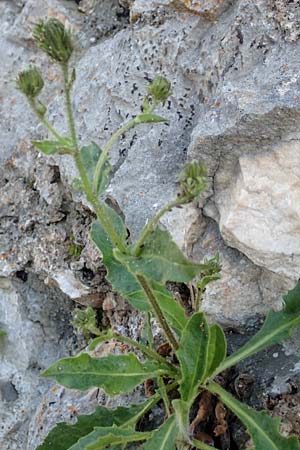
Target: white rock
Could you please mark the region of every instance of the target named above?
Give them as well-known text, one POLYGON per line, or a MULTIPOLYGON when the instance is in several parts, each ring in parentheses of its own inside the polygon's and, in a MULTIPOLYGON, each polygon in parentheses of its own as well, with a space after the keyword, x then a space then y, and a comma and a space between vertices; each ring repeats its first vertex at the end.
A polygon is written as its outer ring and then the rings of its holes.
MULTIPOLYGON (((60 272, 53 273, 51 278, 56 282, 60 290, 70 298, 74 300, 85 296, 90 294, 90 289, 79 281, 71 270, 64 270, 60 272)), ((47 284, 51 284, 51 281, 46 279, 45 282, 47 284)))
POLYGON ((283 142, 271 152, 254 156, 249 155, 240 157, 237 177, 227 192, 220 195, 218 201, 220 212, 220 229, 223 237, 230 246, 237 248, 245 254, 256 264, 277 273, 293 279, 298 279, 300 272, 300 177, 298 169, 300 162, 300 141, 293 140, 289 142, 283 142))

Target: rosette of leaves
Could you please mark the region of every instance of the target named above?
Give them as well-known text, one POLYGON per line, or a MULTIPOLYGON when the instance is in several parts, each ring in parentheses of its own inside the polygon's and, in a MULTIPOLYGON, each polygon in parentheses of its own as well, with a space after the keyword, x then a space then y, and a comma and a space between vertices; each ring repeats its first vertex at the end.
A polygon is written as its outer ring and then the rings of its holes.
MULTIPOLYGON (((62 24, 50 20, 36 26, 34 36, 39 46, 55 62, 59 64, 63 74, 67 121, 69 132, 65 138, 61 136, 38 109, 28 94, 36 91, 27 84, 25 93, 34 111, 56 140, 33 142, 37 149, 47 154, 63 153, 74 159, 80 178, 80 188, 98 217, 91 229, 91 237, 101 254, 112 289, 130 302, 133 307, 150 317, 155 317, 167 341, 169 349, 163 356, 154 345, 150 319, 147 342, 134 341, 125 336, 118 335, 112 330, 97 337, 91 347, 112 339, 125 343, 138 351, 124 354, 112 354, 98 358, 86 352, 74 357, 64 358, 54 363, 43 372, 43 376, 53 379, 67 388, 85 390, 96 387, 101 388, 110 396, 128 393, 147 380, 153 380, 155 393, 148 399, 136 405, 114 409, 98 407, 94 413, 78 417, 76 423, 59 423, 37 449, 42 450, 99 450, 103 449, 124 450, 132 443, 136 443, 142 450, 182 450, 192 448, 207 450, 214 448, 194 437, 190 421, 193 405, 201 392, 208 391, 219 398, 246 426, 256 450, 300 450, 300 442, 297 436, 284 437, 279 431, 279 420, 270 418, 265 412, 258 412, 241 403, 219 385, 215 380, 218 374, 248 357, 288 337, 294 329, 300 325, 300 289, 298 285, 284 298, 285 304, 283 311, 269 313, 264 325, 258 334, 234 354, 227 357, 227 348, 225 336, 219 325, 208 323, 204 313, 196 309, 189 315, 167 287, 167 282, 186 283, 196 282, 199 289, 203 291, 208 283, 220 277, 220 266, 218 258, 202 262, 190 261, 178 247, 167 230, 158 225, 161 217, 171 209, 191 202, 202 193, 206 185, 206 171, 199 162, 193 161, 187 164, 179 178, 181 190, 176 198, 162 209, 144 228, 136 242, 128 243, 128 231, 122 217, 104 201, 105 192, 109 184, 111 167, 108 153, 120 136, 138 125, 164 123, 165 119, 155 114, 154 110, 159 104, 163 104, 170 93, 170 83, 161 75, 150 85, 142 106, 143 112, 135 116, 116 131, 102 149, 94 142, 79 148, 72 108, 71 93, 74 72, 69 66, 73 50, 72 37, 62 24), (146 431, 140 430, 139 423, 162 399, 167 417, 156 430, 146 431)), ((79 325, 97 334, 94 314, 89 309, 85 314, 80 313, 77 318, 79 325)))

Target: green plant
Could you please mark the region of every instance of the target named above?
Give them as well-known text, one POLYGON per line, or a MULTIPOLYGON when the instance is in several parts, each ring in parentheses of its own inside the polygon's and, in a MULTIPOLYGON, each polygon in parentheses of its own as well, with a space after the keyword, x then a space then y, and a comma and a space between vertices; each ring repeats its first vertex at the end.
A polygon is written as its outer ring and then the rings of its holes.
POLYGON ((142 450, 182 450, 192 448, 206 450, 214 448, 198 439, 190 422, 192 408, 200 393, 209 392, 218 397, 246 426, 256 450, 300 450, 300 443, 297 437, 285 437, 279 433, 279 419, 273 419, 264 412, 258 412, 241 403, 214 381, 219 373, 268 346, 287 338, 300 323, 300 289, 298 285, 284 297, 285 307, 281 312, 270 312, 260 332, 238 351, 228 357, 225 335, 218 324, 209 325, 203 312, 198 310, 203 292, 208 283, 219 278, 220 266, 218 257, 200 264, 188 260, 174 242, 168 231, 159 225, 159 220, 168 210, 192 202, 206 187, 206 172, 198 163, 192 162, 186 166, 179 178, 180 190, 177 197, 165 207, 145 226, 136 242, 128 244, 126 227, 121 217, 103 201, 102 196, 109 183, 110 170, 109 151, 119 137, 132 128, 141 124, 165 122, 163 118, 153 113, 154 109, 166 100, 170 92, 170 84, 164 77, 157 77, 149 87, 143 103, 143 111, 119 129, 109 140, 102 151, 95 142, 79 149, 71 105, 71 90, 76 71, 70 71, 69 64, 73 49, 72 37, 57 20, 51 19, 35 27, 34 36, 40 47, 62 68, 69 136, 62 137, 46 119, 46 107, 36 99, 43 86, 40 73, 34 68, 22 72, 17 80, 18 88, 26 95, 33 110, 56 140, 33 141, 36 148, 46 154, 67 154, 74 158, 80 177, 76 183, 83 191, 98 217, 91 229, 91 238, 100 250, 107 270, 107 277, 115 291, 122 295, 134 308, 145 313, 147 320, 147 343, 136 342, 111 330, 101 334, 96 328, 94 314, 90 309, 77 317, 79 324, 98 336, 90 345, 90 350, 100 343, 113 339, 134 348, 142 357, 137 357, 135 353, 113 354, 100 358, 92 357, 87 353, 57 361, 44 371, 43 376, 51 378, 71 389, 85 390, 94 387, 101 387, 111 396, 129 392, 148 379, 156 380, 156 392, 146 401, 138 405, 110 410, 99 406, 93 414, 78 417, 75 424, 60 423, 51 432, 38 450, 98 450, 106 448, 121 450, 133 442, 140 443, 142 450), (166 282, 192 283, 194 279, 198 291, 194 304, 194 312, 189 316, 166 287, 166 282), (162 399, 167 417, 158 429, 146 432, 139 431, 138 423, 162 399), (168 342, 167 356, 163 356, 155 346, 151 331, 151 316, 156 318, 168 342))

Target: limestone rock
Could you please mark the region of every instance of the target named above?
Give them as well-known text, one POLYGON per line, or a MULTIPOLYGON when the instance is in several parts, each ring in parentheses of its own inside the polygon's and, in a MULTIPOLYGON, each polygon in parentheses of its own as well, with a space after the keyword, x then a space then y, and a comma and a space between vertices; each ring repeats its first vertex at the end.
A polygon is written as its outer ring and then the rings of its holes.
POLYGON ((228 0, 206 0, 200 2, 196 0, 136 0, 128 4, 131 6, 131 17, 133 21, 134 21, 151 11, 155 11, 159 8, 172 8, 176 10, 176 11, 199 15, 209 20, 215 20, 223 11, 229 4, 228 0))
POLYGON ((70 301, 57 290, 45 288, 42 282, 35 277, 29 276, 27 280, 25 274, 22 281, 12 283, 8 278, 0 278, 0 328, 6 331, 6 336, 0 340, 0 418, 2 426, 0 432, 0 447, 4 450, 24 450, 25 446, 28 424, 41 396, 48 391, 50 383, 40 378, 40 371, 44 369, 54 360, 70 353, 74 348, 72 340, 72 329, 70 325, 70 301))
POLYGON ((223 193, 219 197, 218 201, 220 212, 220 230, 226 242, 232 247, 237 248, 251 259, 256 264, 292 279, 297 280, 300 275, 300 179, 297 169, 300 162, 300 141, 292 140, 280 143, 274 151, 254 156, 248 155, 239 157, 236 178, 227 194, 223 193))

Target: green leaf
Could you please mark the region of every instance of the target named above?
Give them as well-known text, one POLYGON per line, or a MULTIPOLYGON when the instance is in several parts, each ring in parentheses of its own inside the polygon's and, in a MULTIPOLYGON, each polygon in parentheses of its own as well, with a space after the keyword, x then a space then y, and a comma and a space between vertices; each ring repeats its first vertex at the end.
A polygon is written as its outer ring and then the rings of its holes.
POLYGON ((6 332, 2 330, 0 330, 0 337, 7 335, 6 334, 6 332))
POLYGON ((265 411, 258 412, 241 403, 230 394, 222 388, 218 384, 214 382, 208 385, 208 390, 214 394, 219 395, 223 403, 234 412, 239 419, 246 425, 247 429, 253 440, 256 450, 300 450, 300 443, 297 437, 294 436, 287 438, 279 433, 280 418, 271 418, 265 411))
POLYGON ((141 123, 153 123, 168 122, 168 120, 158 115, 150 113, 142 113, 138 115, 136 119, 136 122, 140 124, 141 123))
POLYGON ((182 378, 179 389, 183 401, 191 404, 198 392, 199 385, 204 381, 208 368, 209 357, 208 353, 210 333, 209 327, 206 321, 204 313, 195 313, 189 320, 186 326, 183 330, 177 353, 178 360, 179 360, 182 373, 182 378))
POLYGON ((188 282, 194 278, 198 273, 202 271, 205 266, 201 264, 194 263, 188 260, 181 251, 173 240, 170 234, 167 230, 157 227, 154 232, 149 235, 145 242, 139 257, 122 254, 119 250, 115 249, 114 254, 117 259, 128 267, 131 272, 141 274, 155 281, 164 283, 168 281, 181 282, 188 282))
POLYGON ((43 443, 35 450, 68 450, 73 445, 77 443, 79 439, 91 433, 96 426, 109 427, 114 424, 118 426, 134 426, 142 416, 152 402, 152 398, 139 405, 134 405, 128 408, 124 407, 120 407, 116 409, 108 409, 104 407, 97 407, 94 413, 87 415, 79 415, 75 424, 63 422, 55 426, 50 432, 43 443))
POLYGON ((264 324, 260 331, 241 348, 236 352, 228 357, 218 369, 218 373, 229 367, 235 365, 240 361, 264 349, 269 346, 277 343, 289 337, 296 327, 300 325, 300 287, 298 283, 293 290, 289 291, 287 295, 283 297, 285 304, 283 310, 277 312, 273 311, 269 312, 264 324))
POLYGON ((138 385, 147 379, 160 375, 166 372, 166 368, 158 367, 157 363, 148 361, 141 363, 133 353, 126 355, 111 355, 101 358, 91 358, 88 354, 84 353, 79 356, 75 357, 64 358, 54 363, 41 374, 45 377, 53 378, 60 384, 68 388, 74 389, 85 390, 94 387, 101 387, 111 396, 132 391, 138 385))
POLYGON ((205 375, 205 379, 209 378, 215 371, 224 360, 226 358, 227 346, 226 338, 224 333, 222 329, 219 325, 215 324, 209 327, 209 338, 208 349, 207 370, 205 375))
MULTIPOLYGON (((215 447, 212 447, 205 443, 197 440, 196 439, 192 439, 191 441, 195 448, 202 450, 215 450, 215 447)), ((256 449, 251 449, 254 450, 256 449)))
POLYGON ((68 450, 100 450, 105 448, 109 445, 125 444, 131 442, 142 441, 148 439, 152 434, 148 432, 136 432, 131 428, 127 429, 125 428, 121 428, 114 426, 108 427, 95 427, 93 432, 86 436, 82 438, 73 446, 68 450))
MULTIPOLYGON (((149 311, 150 307, 147 300, 141 291, 141 289, 135 277, 118 261, 113 257, 113 245, 108 236, 102 227, 99 221, 95 221, 92 225, 90 234, 91 238, 100 250, 102 254, 102 259, 107 271, 107 279, 111 284, 114 290, 130 301, 131 304, 137 309, 144 311, 149 311)), ((121 218, 113 209, 106 205, 106 210, 110 212, 110 219, 118 233, 126 239, 127 233, 125 226, 121 218)))
POLYGON ((175 416, 173 415, 168 418, 168 419, 161 427, 154 431, 151 438, 142 446, 142 450, 176 450, 175 446, 175 442, 177 435, 177 430, 175 416))
POLYGON ((88 346, 88 350, 92 351, 93 350, 101 343, 105 342, 114 338, 114 334, 112 330, 110 328, 108 331, 93 339, 88 346))
POLYGON ((60 154, 69 154, 74 153, 72 149, 71 144, 66 141, 65 143, 58 141, 46 140, 42 140, 44 141, 32 141, 32 143, 36 148, 42 152, 47 155, 60 154))
MULTIPOLYGON (((102 150, 100 148, 96 143, 93 142, 87 146, 82 147, 80 150, 80 158, 83 165, 87 174, 88 179, 91 186, 93 186, 93 183, 95 171, 98 160, 102 154, 102 150)), ((102 171, 97 181, 97 187, 96 194, 101 195, 106 189, 109 183, 109 177, 111 169, 110 163, 106 160, 102 168, 102 171)))
MULTIPOLYGON (((121 294, 124 298, 128 300, 133 307, 141 311, 147 312, 151 310, 149 303, 141 287, 132 273, 116 259, 113 254, 113 246, 111 242, 100 224, 97 220, 92 225, 90 234, 92 239, 102 253, 103 257, 103 262, 107 270, 107 279, 111 284, 114 290, 121 294)), ((179 335, 187 322, 184 309, 180 306, 167 289, 162 285, 150 281, 151 286, 154 291, 158 302, 166 317, 170 325, 179 335)), ((110 219, 121 236, 126 237, 127 233, 125 226, 120 218, 114 210, 107 206, 106 207, 110 213, 110 219)))

